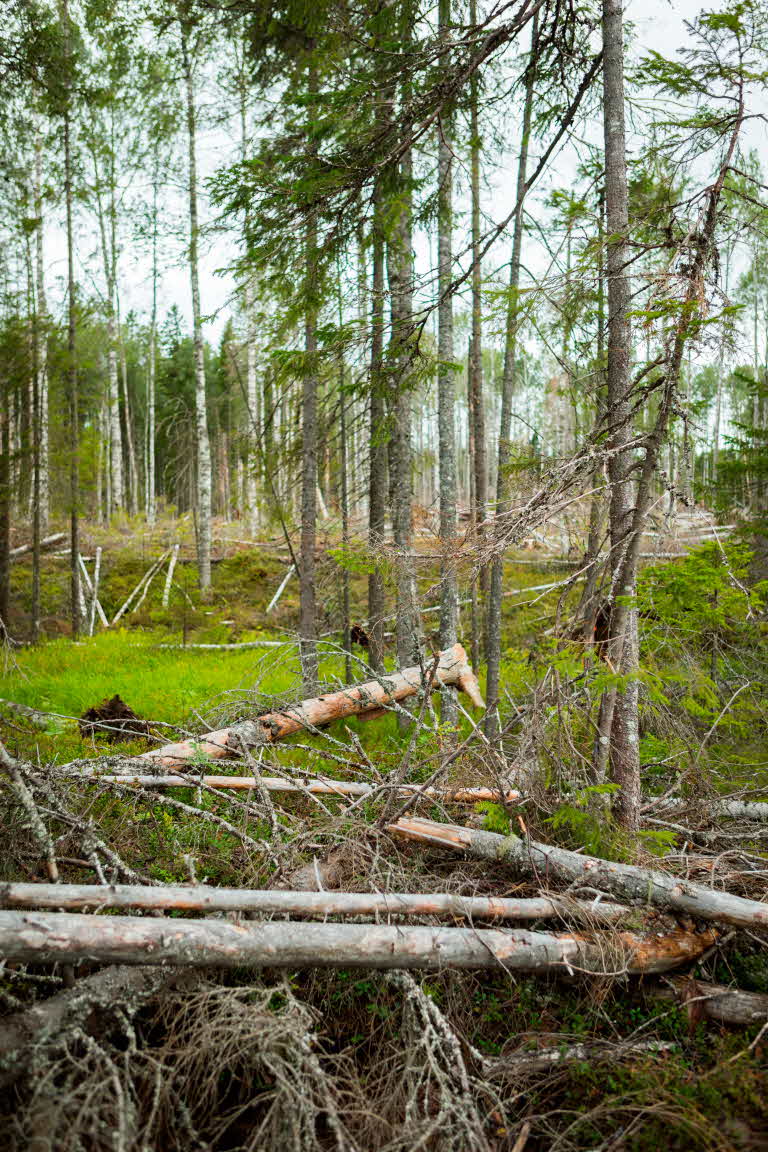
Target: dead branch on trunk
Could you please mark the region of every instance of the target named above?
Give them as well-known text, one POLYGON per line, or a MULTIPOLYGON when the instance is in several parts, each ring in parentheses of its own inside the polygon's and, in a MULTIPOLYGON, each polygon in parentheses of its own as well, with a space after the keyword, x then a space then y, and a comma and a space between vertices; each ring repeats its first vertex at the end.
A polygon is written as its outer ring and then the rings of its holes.
POLYGON ((692 962, 715 942, 713 933, 677 929, 662 935, 613 932, 588 938, 570 933, 548 934, 521 929, 507 930, 272 921, 265 923, 234 924, 221 921, 167 919, 63 913, 0 911, 0 953, 9 961, 25 963, 89 962, 224 967, 340 967, 425 969, 468 968, 547 973, 580 971, 613 975, 664 972, 692 962))
POLYGON ((388 828, 396 835, 422 843, 466 852, 478 858, 509 863, 545 881, 555 878, 572 883, 584 883, 637 903, 647 903, 702 919, 745 927, 768 926, 768 905, 697 884, 660 871, 586 856, 566 849, 512 836, 505 837, 489 832, 415 818, 404 818, 388 828))

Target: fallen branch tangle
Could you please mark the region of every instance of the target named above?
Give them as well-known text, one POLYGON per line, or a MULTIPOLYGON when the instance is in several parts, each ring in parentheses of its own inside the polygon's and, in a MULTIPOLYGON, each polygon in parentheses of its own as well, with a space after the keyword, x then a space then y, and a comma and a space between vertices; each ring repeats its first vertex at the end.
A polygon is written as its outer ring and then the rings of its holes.
POLYGON ((637 903, 646 903, 706 920, 744 927, 768 927, 768 905, 711 888, 656 870, 590 857, 565 849, 513 836, 505 837, 490 832, 414 818, 407 817, 388 827, 394 834, 420 843, 462 851, 482 859, 511 863, 524 872, 548 880, 554 878, 571 883, 580 882, 637 903))

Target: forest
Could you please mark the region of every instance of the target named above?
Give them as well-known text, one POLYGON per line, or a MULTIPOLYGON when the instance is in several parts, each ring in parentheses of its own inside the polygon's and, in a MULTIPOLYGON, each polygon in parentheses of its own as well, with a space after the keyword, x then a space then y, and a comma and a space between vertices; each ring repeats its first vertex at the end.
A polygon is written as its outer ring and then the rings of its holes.
POLYGON ((0 31, 0 1079, 0 1152, 649 1152, 740 1152, 768 1147, 768 13, 760 0, 186 0, 2 0, 0 31))

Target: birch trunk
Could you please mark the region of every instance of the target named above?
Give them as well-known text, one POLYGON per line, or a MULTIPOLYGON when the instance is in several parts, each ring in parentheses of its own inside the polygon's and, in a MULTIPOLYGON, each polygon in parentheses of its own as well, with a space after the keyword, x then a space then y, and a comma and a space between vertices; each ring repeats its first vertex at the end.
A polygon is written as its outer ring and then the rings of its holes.
MULTIPOLYGON (((506 511, 507 502, 512 406, 517 383, 517 339, 519 323, 519 290, 524 222, 523 203, 527 188, 527 165, 532 118, 538 30, 538 19, 534 15, 530 56, 526 76, 522 132, 517 176, 516 203, 510 271, 509 298, 507 314, 498 451, 496 503, 496 518, 506 511)), ((496 548, 491 562, 486 649, 488 710, 485 722, 486 735, 490 741, 497 739, 499 730, 498 708, 500 684, 501 644, 501 616, 503 588, 504 553, 496 548)))
POLYGON ((181 49, 185 90, 188 145, 188 180, 190 233, 189 262, 192 302, 195 374, 196 449, 197 456, 196 517, 198 574, 202 598, 207 599, 210 594, 211 576, 211 529, 212 493, 211 455, 207 417, 207 401, 204 342, 203 338, 199 280, 199 222, 198 215, 195 93, 186 26, 181 22, 181 49))
MULTIPOLYGON (((453 173, 451 131, 451 117, 449 112, 442 120, 439 128, 438 157, 438 422, 439 447, 441 574, 439 639, 442 648, 447 648, 456 642, 458 629, 458 589, 455 563, 457 508, 454 358, 453 335, 453 301, 450 289, 452 274, 453 173)), ((439 0, 439 34, 443 45, 447 45, 450 37, 451 0, 439 0)), ((453 693, 448 691, 441 698, 441 718, 444 723, 455 726, 458 718, 458 709, 453 693)))

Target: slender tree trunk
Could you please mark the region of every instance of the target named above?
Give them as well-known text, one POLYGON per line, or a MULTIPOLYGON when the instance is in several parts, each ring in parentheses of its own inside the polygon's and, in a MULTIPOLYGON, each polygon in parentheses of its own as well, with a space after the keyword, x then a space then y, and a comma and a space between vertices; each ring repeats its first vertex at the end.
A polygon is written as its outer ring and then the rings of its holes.
POLYGON ((400 162, 400 190, 388 250, 388 269, 392 315, 392 354, 394 373, 391 408, 392 432, 390 443, 390 482, 392 489, 392 514, 397 590, 396 621, 396 647, 399 665, 405 666, 418 658, 418 629, 415 600, 415 584, 411 551, 412 521, 412 378, 410 341, 413 305, 412 236, 412 157, 409 150, 400 162))
MULTIPOLYGON (((255 448, 256 440, 259 434, 257 365, 256 354, 256 335, 254 319, 255 296, 252 275, 247 272, 243 292, 246 339, 246 384, 247 424, 245 473, 246 477, 246 513, 249 530, 254 537, 259 531, 259 513, 257 489, 257 456, 255 448)), ((243 162, 247 161, 249 144, 246 97, 248 89, 244 66, 242 66, 239 78, 240 97, 241 153, 243 162)), ((249 220, 246 214, 246 236, 249 228, 249 220)))
POLYGON ((158 159, 156 153, 153 176, 152 228, 152 307, 151 311, 147 385, 146 451, 145 504, 147 523, 151 528, 156 522, 156 502, 155 479, 156 461, 155 457, 157 328, 157 295, 158 273, 157 248, 158 232, 158 159))
POLYGON ((0 398, 2 402, 0 406, 0 645, 4 644, 9 635, 10 581, 10 535, 11 513, 11 437, 10 433, 11 417, 10 388, 5 380, 2 384, 4 394, 0 398))
MULTIPOLYGON (((526 187, 529 142, 532 119, 538 28, 538 20, 534 17, 532 28, 532 47, 526 77, 522 132, 518 166, 516 195, 517 211, 515 215, 510 270, 510 276, 498 449, 496 504, 496 516, 501 517, 506 512, 510 451, 512 405, 517 383, 517 339, 519 323, 519 291, 523 230, 524 226, 523 203, 526 187)), ((501 624, 504 554, 496 548, 491 564, 486 641, 487 675, 486 697, 488 708, 485 723, 488 740, 496 739, 499 731, 498 714, 501 656, 501 624)))
MULTIPOLYGON (((604 467, 601 463, 592 470, 590 482, 591 489, 588 536, 583 562, 586 573, 578 614, 582 622, 582 637, 586 646, 591 646, 594 638, 595 614, 595 595, 597 587, 599 570, 598 562, 602 543, 604 512, 604 494, 600 490, 604 477, 604 467)), ((595 378, 595 424, 599 425, 603 421, 605 405, 605 270, 603 261, 605 197, 601 189, 598 208, 598 237, 600 254, 597 272, 597 316, 595 378)), ((605 773, 599 772, 598 779, 605 773)))
MULTIPOLYGON (((68 322, 67 329, 67 392, 69 427, 69 500, 70 526, 70 606, 72 639, 77 639, 80 628, 79 516, 79 406, 76 358, 76 311, 74 262, 72 152, 71 125, 72 82, 68 75, 63 115, 64 183, 66 217, 68 322)), ((68 72, 71 66, 71 37, 68 0, 63 0, 62 13, 68 72)))
MULTIPOLYGON (((482 533, 481 526, 487 516, 488 492, 488 472, 485 411, 483 391, 482 354, 482 290, 480 190, 481 162, 481 144, 478 109, 479 100, 477 72, 470 80, 471 192, 472 295, 472 329, 469 364, 470 400, 468 419, 472 424, 473 460, 473 480, 476 530, 482 533)), ((488 592, 489 568, 484 563, 480 570, 480 589, 485 596, 488 592)), ((476 0, 470 0, 470 26, 476 25, 476 0)))
MULTIPOLYGON (((305 361, 302 379, 302 455, 300 585, 300 616, 299 629, 303 687, 307 696, 316 690, 318 675, 318 663, 316 635, 315 557, 318 478, 318 398, 317 359, 318 345, 317 332, 318 292, 316 263, 317 257, 317 222, 312 216, 306 225, 305 244, 305 361)), ((308 80, 309 98, 316 96, 318 86, 316 70, 311 66, 308 80)))
MULTIPOLYGON (((439 446, 441 567, 440 621, 439 641, 441 648, 448 648, 456 642, 458 627, 458 590, 455 560, 457 518, 456 444, 455 429, 455 385, 453 365, 453 301, 450 289, 452 274, 452 187, 453 175, 450 112, 442 120, 439 131, 438 158, 438 421, 439 446)), ((458 715, 455 696, 450 688, 442 694, 441 716, 444 722, 455 725, 458 715)), ((447 45, 450 36, 451 0, 439 0, 440 38, 447 45)))
POLYGON ((35 190, 34 195, 37 224, 35 231, 36 306, 37 328, 36 338, 38 423, 39 449, 39 493, 35 498, 39 506, 40 532, 43 537, 48 531, 50 501, 49 488, 49 427, 48 404, 48 361, 47 354, 48 320, 44 273, 44 222, 42 188, 43 145, 39 118, 35 128, 35 190))
POLYGON ((138 511, 138 472, 134 442, 132 407, 130 395, 126 351, 122 324, 118 305, 116 311, 118 342, 120 358, 120 368, 122 383, 124 417, 125 421, 125 443, 127 464, 128 498, 127 502, 129 514, 134 517, 138 511))
POLYGON ((211 455, 207 415, 207 399, 205 365, 205 354, 202 325, 199 280, 199 223, 198 219, 195 97, 191 61, 189 55, 187 27, 181 22, 181 46, 186 98, 186 111, 188 142, 189 209, 190 227, 189 261, 192 301, 195 375, 196 453, 197 451, 196 519, 198 576, 202 597, 209 598, 211 583, 211 519, 212 495, 211 455))
MULTIPOLYGON (((346 553, 350 540, 349 506, 348 456, 347 399, 345 392, 345 369, 343 351, 341 352, 339 365, 340 445, 340 465, 342 546, 346 553)), ((349 684, 352 680, 351 646, 350 593, 350 571, 345 563, 342 568, 342 645, 345 656, 345 682, 349 684)))
POLYGON ((633 833, 639 825, 640 781, 638 714, 638 622, 635 607, 626 607, 620 612, 613 611, 617 596, 630 601, 635 595, 634 569, 625 564, 635 505, 635 488, 633 480, 631 373, 630 283, 627 271, 628 195, 625 138, 622 0, 603 0, 603 74, 606 222, 608 237, 606 260, 608 291, 607 419, 610 428, 608 469, 610 488, 609 524, 612 565, 610 659, 615 672, 629 678, 621 689, 614 689, 610 738, 610 762, 613 781, 620 787, 615 806, 616 818, 625 829, 633 833))
POLYGON ((387 468, 387 437, 383 366, 384 330, 384 235, 382 179, 377 176, 374 194, 372 263, 371 326, 371 378, 369 404, 369 514, 368 527, 372 566, 368 579, 369 656, 371 667, 378 672, 384 671, 384 645, 385 589, 380 560, 380 550, 384 544, 388 485, 387 468))

